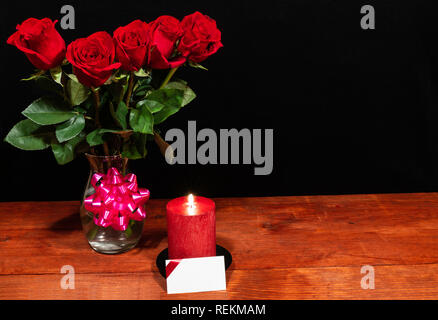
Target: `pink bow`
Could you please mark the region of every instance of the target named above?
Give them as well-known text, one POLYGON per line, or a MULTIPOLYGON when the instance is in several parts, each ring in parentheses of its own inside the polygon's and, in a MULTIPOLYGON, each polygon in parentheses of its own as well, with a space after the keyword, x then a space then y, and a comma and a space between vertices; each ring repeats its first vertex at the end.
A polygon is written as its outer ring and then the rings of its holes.
POLYGON ((91 182, 96 192, 84 200, 85 209, 94 213, 94 223, 99 226, 106 227, 111 226, 113 229, 123 231, 127 229, 130 219, 141 221, 146 218, 146 212, 143 205, 148 201, 150 194, 149 189, 138 188, 137 183, 137 176, 131 173, 123 177, 116 168, 111 167, 106 174, 96 173, 92 176, 91 182))

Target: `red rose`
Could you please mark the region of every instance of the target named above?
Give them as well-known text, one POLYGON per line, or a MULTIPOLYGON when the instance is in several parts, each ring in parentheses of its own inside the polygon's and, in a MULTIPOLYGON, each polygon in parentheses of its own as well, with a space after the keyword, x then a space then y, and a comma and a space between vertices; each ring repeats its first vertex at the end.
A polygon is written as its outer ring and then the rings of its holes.
POLYGON ((194 62, 198 63, 204 61, 209 56, 215 53, 220 48, 223 46, 221 42, 221 33, 218 29, 215 21, 209 17, 198 12, 192 14, 187 16, 182 20, 181 24, 184 34, 179 43, 178 50, 185 57, 194 62))
POLYGON ((65 56, 66 47, 64 41, 60 35, 56 30, 54 26, 57 21, 52 22, 48 17, 40 20, 33 18, 29 18, 15 28, 18 30, 8 38, 7 43, 15 46, 24 53, 33 65, 37 68, 43 70, 47 70, 55 67, 61 64, 65 56))
POLYGON ((148 24, 139 20, 136 20, 123 27, 120 27, 114 31, 114 42, 116 50, 116 56, 118 60, 122 65, 122 69, 129 71, 137 71, 142 68, 146 61, 149 37, 148 30, 148 24))
POLYGON ((69 44, 66 57, 68 61, 72 64, 74 73, 82 84, 89 87, 98 87, 104 84, 111 75, 114 69, 118 69, 121 65, 121 63, 114 63, 115 51, 113 40, 107 32, 97 32, 86 38, 80 38, 69 44))
POLYGON ((176 41, 182 36, 182 31, 179 20, 171 16, 161 16, 149 24, 150 40, 150 49, 148 63, 149 66, 154 69, 164 69, 177 67, 183 64, 186 59, 181 56, 175 56, 176 52, 176 41))

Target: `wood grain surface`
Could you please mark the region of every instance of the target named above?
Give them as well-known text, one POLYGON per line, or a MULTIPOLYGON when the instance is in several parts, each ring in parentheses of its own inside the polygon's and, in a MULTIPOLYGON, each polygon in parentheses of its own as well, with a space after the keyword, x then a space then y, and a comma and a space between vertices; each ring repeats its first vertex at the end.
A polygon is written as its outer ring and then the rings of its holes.
POLYGON ((30 202, 0 203, 0 299, 438 299, 438 193, 398 194, 248 198, 225 198, 215 199, 217 207, 217 242, 232 252, 233 262, 227 273, 227 291, 190 294, 166 295, 165 281, 158 272, 154 262, 159 252, 167 247, 165 211, 166 200, 151 200, 147 207, 148 215, 140 242, 135 249, 121 255, 104 255, 94 252, 89 246, 81 229, 77 202, 30 202), (63 275, 60 270, 66 264, 75 268, 75 290, 63 290, 59 284, 63 275), (373 266, 375 274, 375 289, 361 289, 361 268, 365 265, 373 266))

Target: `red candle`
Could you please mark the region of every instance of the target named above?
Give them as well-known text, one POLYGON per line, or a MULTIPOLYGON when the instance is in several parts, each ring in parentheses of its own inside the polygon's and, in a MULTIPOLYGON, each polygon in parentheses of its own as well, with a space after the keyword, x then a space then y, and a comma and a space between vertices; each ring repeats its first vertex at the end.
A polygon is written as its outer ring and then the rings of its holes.
POLYGON ((169 259, 177 259, 212 256, 216 256, 216 239, 215 216, 215 203, 210 199, 203 197, 190 195, 187 197, 179 197, 168 202, 167 207, 168 248, 168 255, 169 259))

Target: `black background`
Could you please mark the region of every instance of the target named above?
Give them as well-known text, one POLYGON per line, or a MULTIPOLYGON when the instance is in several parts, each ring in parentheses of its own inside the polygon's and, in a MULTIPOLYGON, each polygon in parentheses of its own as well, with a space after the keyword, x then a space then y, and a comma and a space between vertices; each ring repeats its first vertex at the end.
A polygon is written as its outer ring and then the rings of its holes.
MULTIPOLYGON (((161 129, 180 128, 187 131, 187 120, 197 120, 197 128, 274 128, 274 169, 270 176, 253 176, 253 165, 167 165, 153 142, 149 146, 148 158, 131 162, 130 168, 139 176, 140 185, 149 188, 154 198, 181 196, 190 191, 203 196, 253 196, 438 191, 437 68, 437 7, 429 0, 404 1, 398 0, 375 1, 283 0, 258 1, 244 0, 222 1, 148 1, 126 0, 122 1, 1 1, 1 70, 0 135, 3 139, 15 123, 22 119, 21 111, 39 96, 30 82, 18 81, 34 71, 24 55, 15 48, 6 44, 7 37, 13 33, 17 24, 30 17, 61 19, 60 8, 65 4, 73 5, 76 12, 76 30, 58 30, 67 42, 103 30, 109 32, 138 18, 148 22, 165 13, 180 18, 197 10, 214 18, 222 32, 224 48, 205 62, 208 72, 194 69, 178 70, 178 76, 188 81, 198 96, 190 105, 164 123, 161 129), (366 4, 372 4, 376 11, 376 30, 362 30, 360 26, 360 7, 366 4)), ((26 200, 72 200, 80 198, 88 175, 88 163, 81 157, 66 166, 57 166, 51 151, 21 151, 2 141, 0 148, 1 201, 26 200)))
MULTIPOLYGON (((358 301, 339 301, 312 301, 306 300, 302 301, 280 300, 250 300, 238 301, 234 300, 231 305, 265 305, 266 314, 262 315, 218 315, 209 312, 204 313, 202 319, 257 319, 261 320, 272 319, 283 319, 285 315, 291 312, 302 312, 311 317, 317 317, 323 312, 329 316, 333 315, 340 319, 350 319, 351 311, 360 309, 378 311, 380 315, 391 317, 401 315, 411 317, 425 316, 435 312, 438 302, 429 300, 413 301, 366 301, 362 300, 358 301)), ((47 313, 47 309, 68 310, 70 315, 81 317, 85 308, 88 315, 99 317, 104 316, 124 315, 127 309, 136 315, 145 310, 149 313, 155 312, 167 316, 167 319, 193 319, 192 315, 185 315, 171 316, 172 308, 179 307, 190 307, 197 306, 215 310, 216 305, 230 305, 230 301, 222 300, 192 300, 188 301, 178 300, 158 300, 114 301, 66 300, 49 301, 45 300, 33 301, 26 300, 12 301, 0 301, 0 307, 4 310, 13 310, 14 315, 27 315, 28 310, 32 309, 33 314, 40 314, 49 319, 55 318, 53 312, 47 313)))

